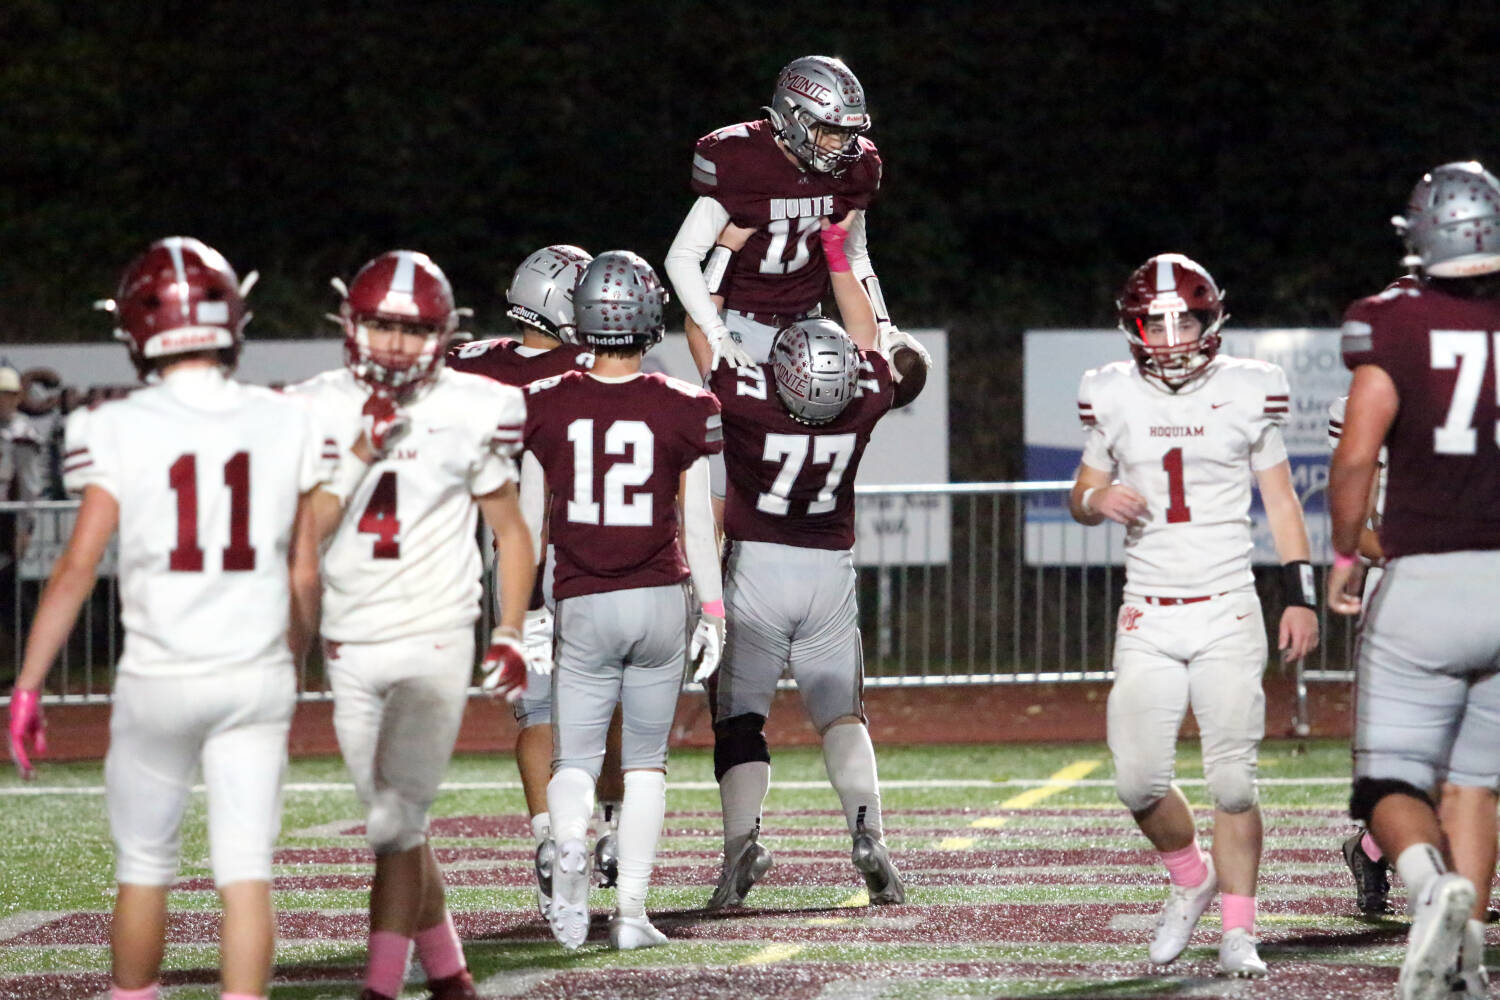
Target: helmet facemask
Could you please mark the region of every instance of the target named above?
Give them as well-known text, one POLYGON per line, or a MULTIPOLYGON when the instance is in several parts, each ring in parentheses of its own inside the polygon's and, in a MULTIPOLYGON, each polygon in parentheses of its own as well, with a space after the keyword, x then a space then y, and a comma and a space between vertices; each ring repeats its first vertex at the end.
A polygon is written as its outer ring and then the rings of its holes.
POLYGON ((394 394, 402 394, 430 380, 441 366, 452 331, 425 324, 406 323, 377 317, 349 317, 347 321, 349 356, 346 363, 355 376, 366 383, 394 394), (406 338, 420 338, 420 347, 413 351, 406 338))
POLYGON ((1158 380, 1175 391, 1190 383, 1204 372, 1220 346, 1219 330, 1227 316, 1221 313, 1216 315, 1206 310, 1184 310, 1164 311, 1131 318, 1132 322, 1125 330, 1130 341, 1133 355, 1143 373, 1158 380))
POLYGON ((858 137, 870 127, 863 89, 856 77, 841 60, 822 56, 808 56, 793 61, 781 71, 767 112, 775 134, 790 153, 813 170, 836 175, 860 158, 863 151, 858 137))

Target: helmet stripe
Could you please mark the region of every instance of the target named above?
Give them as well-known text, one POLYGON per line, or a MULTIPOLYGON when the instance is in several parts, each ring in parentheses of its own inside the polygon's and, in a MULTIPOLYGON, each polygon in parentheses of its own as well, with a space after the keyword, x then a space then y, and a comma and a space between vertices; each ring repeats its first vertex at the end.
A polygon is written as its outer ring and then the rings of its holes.
POLYGON ((391 280, 390 291, 410 296, 414 293, 415 271, 415 259, 413 255, 405 252, 396 254, 396 266, 391 280))
POLYGON ((177 284, 180 288, 178 301, 184 323, 190 322, 189 310, 192 298, 188 283, 182 251, 182 239, 174 237, 164 241, 172 261, 177 284))
POLYGON ((1176 282, 1173 271, 1173 263, 1167 254, 1157 258, 1156 289, 1157 293, 1176 292, 1176 282))

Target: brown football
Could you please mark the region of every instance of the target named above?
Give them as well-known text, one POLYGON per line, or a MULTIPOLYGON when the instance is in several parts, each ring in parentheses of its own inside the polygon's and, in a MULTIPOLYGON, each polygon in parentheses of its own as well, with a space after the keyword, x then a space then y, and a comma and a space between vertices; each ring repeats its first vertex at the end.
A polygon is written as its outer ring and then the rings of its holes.
POLYGON ((908 348, 898 348, 892 355, 892 365, 902 380, 896 385, 894 406, 898 408, 909 404, 919 395, 925 386, 928 373, 927 367, 918 353, 908 348))

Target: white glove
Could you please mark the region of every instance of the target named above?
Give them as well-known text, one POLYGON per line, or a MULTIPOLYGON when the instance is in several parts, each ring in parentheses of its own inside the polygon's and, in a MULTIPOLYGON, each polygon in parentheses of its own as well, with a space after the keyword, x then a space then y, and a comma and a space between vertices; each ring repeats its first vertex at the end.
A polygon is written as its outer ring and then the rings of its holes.
MULTIPOLYGON (((896 351, 902 349, 910 349, 920 356, 925 368, 931 368, 931 357, 925 348, 914 338, 892 324, 887 323, 880 326, 877 336, 877 349, 889 362, 896 351)), ((892 366, 893 379, 899 383, 903 376, 892 366)))
POLYGON ((553 653, 554 620, 552 614, 545 608, 527 612, 522 635, 522 645, 531 671, 543 676, 550 675, 553 669, 552 651, 553 653))
POLYGON ((718 667, 724 645, 726 624, 723 617, 702 611, 688 646, 689 661, 697 666, 692 680, 700 684, 710 678, 718 667))
POLYGON ((712 350, 709 370, 713 371, 724 361, 733 367, 754 367, 754 362, 728 329, 722 322, 716 322, 713 326, 702 329, 712 350))

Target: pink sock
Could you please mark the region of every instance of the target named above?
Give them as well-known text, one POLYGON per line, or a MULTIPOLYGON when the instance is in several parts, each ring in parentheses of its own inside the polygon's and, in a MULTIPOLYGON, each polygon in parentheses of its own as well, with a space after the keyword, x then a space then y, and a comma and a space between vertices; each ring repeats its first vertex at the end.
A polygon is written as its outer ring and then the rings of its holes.
POLYGON ((1160 852, 1160 856, 1168 871, 1171 882, 1176 886, 1191 887, 1201 885, 1207 877, 1208 873, 1205 859, 1196 840, 1186 847, 1172 852, 1160 852))
POLYGON ((159 983, 153 983, 140 989, 128 990, 113 984, 110 995, 111 1000, 159 1000, 159 983))
POLYGON ((1243 928, 1253 936, 1255 915, 1255 897, 1223 893, 1221 897, 1221 910, 1222 928, 1225 933, 1237 928, 1243 928))
POLYGON ((398 997, 403 984, 412 941, 403 935, 387 931, 375 931, 370 934, 368 948, 369 953, 365 981, 366 987, 387 997, 398 997))
POLYGON ((442 922, 417 933, 415 939, 418 956, 430 981, 444 979, 466 969, 466 964, 460 942, 450 914, 446 914, 442 922))
POLYGON ((1368 831, 1363 836, 1361 843, 1361 847, 1365 854, 1373 861, 1379 861, 1383 856, 1382 850, 1372 837, 1368 831))

